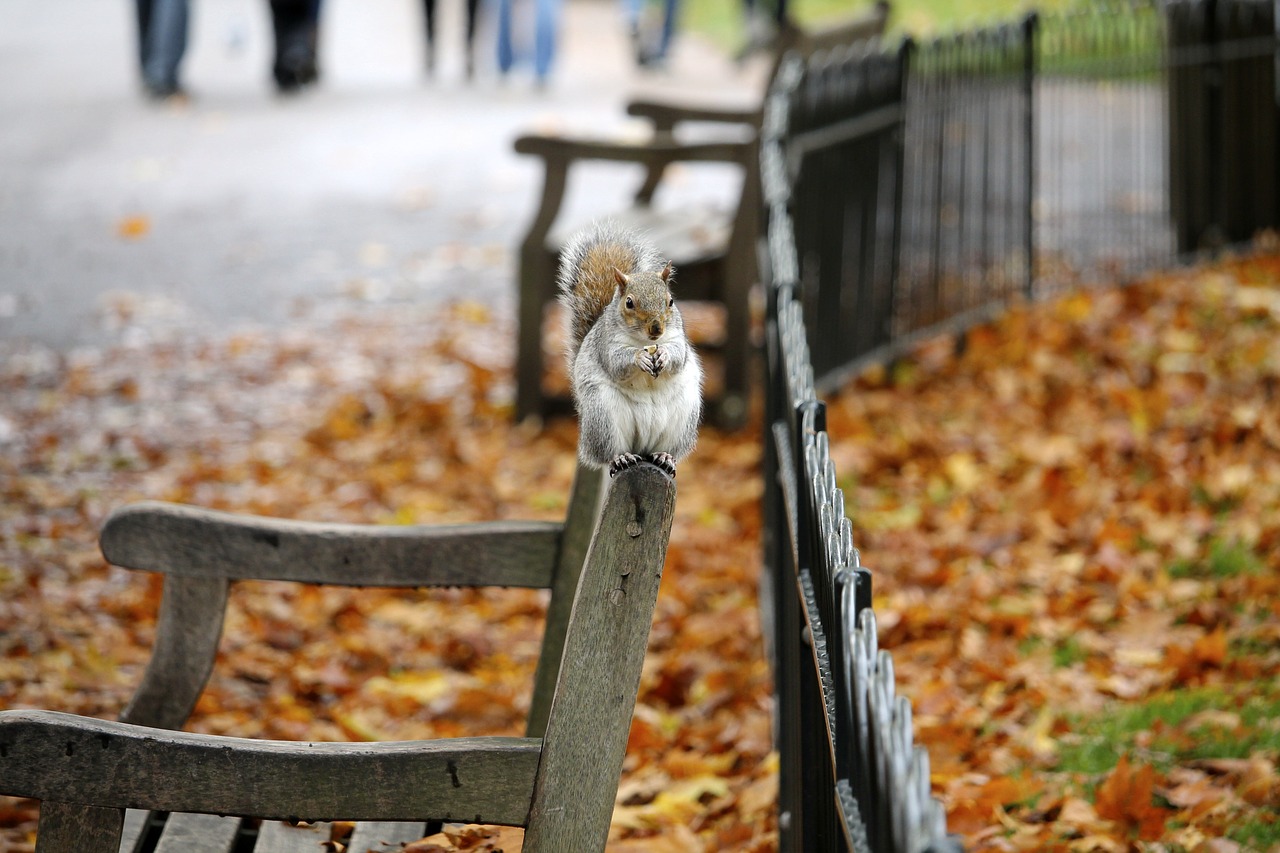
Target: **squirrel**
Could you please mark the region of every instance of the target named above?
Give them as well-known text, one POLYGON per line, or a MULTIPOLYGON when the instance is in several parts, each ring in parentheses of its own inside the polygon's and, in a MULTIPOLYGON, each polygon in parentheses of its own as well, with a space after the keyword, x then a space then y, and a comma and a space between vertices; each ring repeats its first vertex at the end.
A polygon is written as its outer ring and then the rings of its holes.
POLYGON ((562 253, 558 281, 561 302, 568 314, 567 365, 580 426, 579 459, 592 467, 609 469, 611 475, 648 460, 674 478, 677 464, 694 448, 702 410, 702 370, 699 358, 686 337, 682 318, 671 291, 674 269, 648 241, 613 222, 603 222, 578 232, 569 240, 562 253))

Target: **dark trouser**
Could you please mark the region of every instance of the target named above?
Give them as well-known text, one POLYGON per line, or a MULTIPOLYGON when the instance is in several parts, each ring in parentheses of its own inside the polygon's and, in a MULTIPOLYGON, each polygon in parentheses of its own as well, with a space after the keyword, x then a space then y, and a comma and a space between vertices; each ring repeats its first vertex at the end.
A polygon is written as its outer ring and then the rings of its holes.
POLYGON ((178 70, 186 49, 188 28, 188 0, 136 0, 138 32, 139 59, 143 80, 149 91, 159 95, 175 92, 179 87, 178 70))
MULTIPOLYGON (((479 0, 466 0, 466 18, 465 42, 468 72, 472 69, 473 47, 479 3, 479 0)), ((437 0, 423 0, 423 4, 427 45, 428 67, 434 66, 435 26, 435 12, 437 0)))
POLYGON ((317 54, 319 0, 269 0, 275 39, 275 52, 272 74, 279 89, 289 91, 315 81, 318 77, 317 54))

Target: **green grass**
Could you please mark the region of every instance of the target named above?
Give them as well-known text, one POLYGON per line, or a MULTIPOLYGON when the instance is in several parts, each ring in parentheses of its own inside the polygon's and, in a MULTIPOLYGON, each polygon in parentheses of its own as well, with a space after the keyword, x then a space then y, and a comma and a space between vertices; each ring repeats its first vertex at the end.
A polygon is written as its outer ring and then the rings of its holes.
POLYGON ((1256 552, 1243 543, 1233 540, 1214 539, 1210 542, 1208 552, 1201 556, 1177 561, 1169 565, 1168 572, 1171 577, 1224 580, 1245 575, 1260 575, 1264 570, 1264 564, 1256 552))
POLYGON ((1151 741, 1140 750, 1144 759, 1164 769, 1179 762, 1199 758, 1239 758, 1258 752, 1280 752, 1280 701, 1280 683, 1251 684, 1252 695, 1236 690, 1213 688, 1170 692, 1133 705, 1117 705, 1098 715, 1072 720, 1072 735, 1064 738, 1059 757, 1059 770, 1089 774, 1100 774, 1114 767, 1122 754, 1135 751, 1139 734, 1152 731, 1151 741), (1210 711, 1227 712, 1238 716, 1240 726, 1229 729, 1208 719, 1202 724, 1184 725, 1195 715, 1210 711))
POLYGON ((1280 844, 1280 816, 1269 821, 1258 818, 1248 820, 1228 830, 1226 837, 1250 849, 1261 850, 1272 850, 1274 845, 1280 844))
MULTIPOLYGON (((1031 9, 1056 10, 1070 8, 1076 0, 1045 0, 1036 4, 1028 0, 890 0, 892 9, 889 24, 890 34, 923 38, 1017 18, 1031 9)), ((681 11, 681 28, 699 34, 727 52, 736 53, 745 44, 746 34, 742 0, 689 0, 681 11)), ((874 0, 791 0, 790 13, 802 23, 813 24, 871 9, 874 0)), ((764 0, 758 0, 766 10, 770 5, 764 0)))

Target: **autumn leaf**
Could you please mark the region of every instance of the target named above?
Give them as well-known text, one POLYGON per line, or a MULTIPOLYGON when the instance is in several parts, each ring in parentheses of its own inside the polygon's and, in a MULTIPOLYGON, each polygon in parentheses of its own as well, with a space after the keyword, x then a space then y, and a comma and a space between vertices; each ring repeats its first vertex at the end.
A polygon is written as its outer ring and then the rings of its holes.
MULTIPOLYGON (((1280 384, 1280 255, 1259 253, 1022 306, 970 332, 966 348, 945 337, 828 395, 831 448, 863 561, 873 572, 880 646, 890 651, 951 828, 971 850, 1130 850, 1134 844, 1213 851, 1240 824, 1265 824, 1277 809, 1275 719, 1280 716, 1280 492, 1280 418, 1273 397, 1280 384)), ((0 349, 0 705, 117 716, 147 664, 161 589, 157 579, 105 565, 94 539, 109 510, 153 497, 290 518, 396 524, 562 518, 573 472, 576 428, 571 417, 517 425, 511 421, 513 315, 501 307, 362 303, 267 331, 152 335, 155 312, 134 294, 116 294, 103 307, 130 345, 61 353, 6 339, 0 349)), ((610 851, 775 851, 778 845, 770 673, 759 611, 761 426, 734 433, 703 427, 697 452, 681 467, 680 496, 609 841, 610 851)), ((380 590, 247 583, 234 586, 217 667, 188 727, 194 731, 297 740, 405 739, 523 733, 546 599, 534 590, 380 590)), ((0 799, 0 850, 32 850, 33 803, 0 799)), ((452 849, 499 840, 441 836, 425 841, 452 849)))
POLYGON ((1132 766, 1126 754, 1097 789, 1095 806, 1099 816, 1119 823, 1129 833, 1143 840, 1156 840, 1161 836, 1170 811, 1153 803, 1156 785, 1162 783, 1153 767, 1145 764, 1132 766))
POLYGON ((117 221, 116 230, 117 235, 123 239, 130 240, 140 240, 149 234, 151 227, 150 219, 144 215, 129 215, 117 221))

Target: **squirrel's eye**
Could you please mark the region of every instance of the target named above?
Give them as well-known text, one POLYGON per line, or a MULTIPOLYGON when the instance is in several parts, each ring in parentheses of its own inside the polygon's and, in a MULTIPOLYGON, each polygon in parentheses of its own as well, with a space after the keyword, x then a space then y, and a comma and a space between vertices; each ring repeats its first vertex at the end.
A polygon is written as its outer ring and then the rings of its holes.
POLYGON ((635 307, 633 297, 628 296, 625 301, 626 308, 629 310, 634 310, 635 307))
POLYGON ((669 297, 668 307, 673 307, 674 305, 674 299, 673 297, 669 297))

